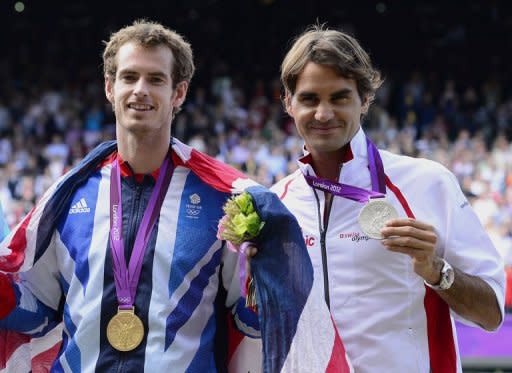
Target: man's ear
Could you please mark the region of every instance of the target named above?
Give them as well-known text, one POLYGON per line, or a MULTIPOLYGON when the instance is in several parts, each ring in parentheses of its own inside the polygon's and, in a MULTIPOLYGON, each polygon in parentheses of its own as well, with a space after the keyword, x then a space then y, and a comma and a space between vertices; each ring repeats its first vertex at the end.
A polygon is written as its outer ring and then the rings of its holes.
POLYGON ((366 115, 368 112, 370 104, 370 98, 367 94, 366 96, 365 94, 361 109, 361 113, 364 115, 366 115))
POLYGON ((114 90, 113 85, 114 87, 114 82, 110 81, 112 80, 106 76, 105 77, 105 94, 108 101, 113 105, 114 105, 114 90))
POLYGON ((188 89, 189 83, 186 81, 182 81, 177 84, 173 95, 171 98, 171 105, 176 108, 178 108, 182 105, 185 100, 188 89))
POLYGON ((286 112, 287 112, 289 116, 293 117, 293 112, 291 103, 292 101, 292 97, 291 93, 287 90, 285 93, 283 100, 283 104, 286 112))

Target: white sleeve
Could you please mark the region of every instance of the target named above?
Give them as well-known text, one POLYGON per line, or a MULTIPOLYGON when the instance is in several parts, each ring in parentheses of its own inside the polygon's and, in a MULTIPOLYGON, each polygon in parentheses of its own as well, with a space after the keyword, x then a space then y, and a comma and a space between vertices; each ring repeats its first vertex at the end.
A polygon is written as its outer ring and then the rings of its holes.
MULTIPOLYGON (((461 190, 457 180, 453 174, 447 170, 440 175, 440 182, 433 187, 440 190, 434 196, 439 198, 440 217, 438 217, 442 223, 439 227, 439 232, 438 253, 445 258, 447 262, 456 268, 468 274, 477 276, 486 282, 493 289, 502 314, 502 322, 504 318, 505 276, 503 260, 494 246, 480 221, 461 190)), ((464 318, 452 311, 452 315, 457 319, 472 326, 479 326, 464 318)))

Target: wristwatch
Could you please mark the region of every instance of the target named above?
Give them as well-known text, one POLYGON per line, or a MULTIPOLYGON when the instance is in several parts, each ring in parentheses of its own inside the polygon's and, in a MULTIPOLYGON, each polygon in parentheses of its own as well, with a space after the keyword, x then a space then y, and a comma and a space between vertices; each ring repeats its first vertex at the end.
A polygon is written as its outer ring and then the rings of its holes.
POLYGON ((438 285, 433 285, 425 281, 424 280, 425 285, 426 285, 435 290, 448 290, 452 285, 454 281, 455 275, 455 273, 451 265, 445 260, 441 258, 443 262, 443 266, 441 272, 441 277, 440 281, 438 285))

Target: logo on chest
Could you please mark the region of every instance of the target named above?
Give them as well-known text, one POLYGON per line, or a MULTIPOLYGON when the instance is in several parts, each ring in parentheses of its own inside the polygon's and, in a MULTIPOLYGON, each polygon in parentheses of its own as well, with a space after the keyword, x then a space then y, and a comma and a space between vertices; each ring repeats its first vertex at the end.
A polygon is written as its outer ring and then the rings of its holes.
POLYGON ((308 248, 315 246, 316 238, 315 236, 309 235, 305 235, 304 238, 305 243, 308 248))
POLYGON ((90 212, 90 208, 89 208, 85 198, 81 198, 79 201, 72 205, 69 211, 69 214, 79 214, 88 213, 90 212))
POLYGON ((186 217, 189 218, 194 219, 198 219, 202 209, 200 196, 196 193, 190 195, 189 198, 190 203, 187 203, 185 207, 186 207, 186 217))
POLYGON ((340 233, 339 238, 343 240, 346 240, 354 242, 364 241, 368 241, 370 238, 366 235, 363 234, 359 232, 350 232, 346 233, 340 233))

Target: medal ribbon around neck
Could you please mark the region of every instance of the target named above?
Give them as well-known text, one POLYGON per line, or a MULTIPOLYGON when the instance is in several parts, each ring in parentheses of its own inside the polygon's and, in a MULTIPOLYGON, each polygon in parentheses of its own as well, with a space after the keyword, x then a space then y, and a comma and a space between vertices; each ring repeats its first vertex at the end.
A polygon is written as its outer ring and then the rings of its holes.
POLYGON ((122 234, 122 215, 121 180, 118 157, 113 164, 110 179, 110 241, 113 264, 113 268, 117 298, 120 310, 126 310, 133 309, 136 291, 140 276, 144 254, 153 228, 159 214, 173 174, 173 168, 170 163, 169 156, 167 155, 161 167, 159 175, 144 214, 136 236, 128 267, 127 269, 124 251, 124 242, 122 234))
POLYGON ((307 182, 313 188, 338 196, 353 200, 361 203, 368 202, 370 198, 381 198, 385 197, 386 191, 384 175, 383 163, 377 148, 370 139, 366 137, 369 167, 372 186, 372 190, 368 190, 354 186, 331 181, 329 180, 308 175, 304 175, 307 182))

